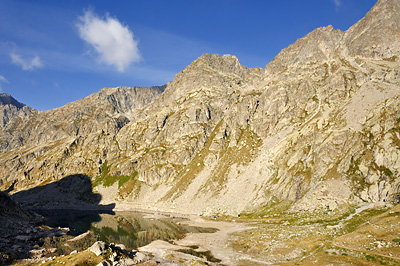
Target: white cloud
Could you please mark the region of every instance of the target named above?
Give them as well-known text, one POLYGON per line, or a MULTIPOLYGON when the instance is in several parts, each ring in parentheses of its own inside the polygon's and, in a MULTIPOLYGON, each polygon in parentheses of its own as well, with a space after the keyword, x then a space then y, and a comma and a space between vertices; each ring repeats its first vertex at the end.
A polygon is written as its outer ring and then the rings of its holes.
POLYGON ((15 65, 21 66, 23 70, 28 70, 30 71, 38 68, 42 68, 44 66, 42 61, 40 57, 38 56, 33 57, 32 59, 26 59, 19 55, 13 52, 10 53, 10 54, 12 61, 15 65))
POLYGON ((0 77, 0 83, 3 82, 8 83, 7 79, 3 76, 1 74, 0 77))
POLYGON ((8 81, 4 76, 0 75, 0 88, 0 92, 2 92, 2 84, 1 83, 10 83, 8 81))
POLYGON ((134 36, 127 26, 122 25, 117 19, 107 16, 103 19, 94 14, 90 11, 87 11, 80 19, 77 25, 81 39, 91 45, 99 55, 100 60, 105 63, 116 67, 118 71, 123 72, 131 63, 140 61, 140 55, 138 47, 138 42, 134 40, 134 36))
POLYGON ((341 0, 332 0, 336 7, 337 8, 339 8, 340 7, 342 3, 341 4, 341 0))

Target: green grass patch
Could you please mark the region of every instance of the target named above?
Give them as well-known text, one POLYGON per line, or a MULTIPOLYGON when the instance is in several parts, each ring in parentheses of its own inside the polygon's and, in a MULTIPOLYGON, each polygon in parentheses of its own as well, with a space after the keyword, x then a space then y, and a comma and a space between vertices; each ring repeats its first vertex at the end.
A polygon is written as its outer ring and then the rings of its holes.
POLYGON ((392 62, 396 62, 397 56, 393 56, 388 58, 383 58, 384 61, 392 62))
POLYGON ((107 159, 101 166, 100 169, 100 176, 93 181, 93 187, 97 186, 101 184, 105 187, 107 187, 111 186, 116 182, 118 181, 118 187, 120 188, 126 183, 130 180, 135 178, 138 174, 137 170, 131 175, 111 175, 110 173, 111 165, 108 165, 107 159))
POLYGON ((78 266, 93 266, 97 265, 97 263, 90 261, 82 261, 84 262, 80 262, 74 265, 78 266))
POLYGON ((361 217, 357 217, 352 219, 345 225, 344 230, 345 232, 349 233, 354 231, 358 228, 364 223, 365 223, 365 219, 364 219, 361 217))
POLYGON ((382 167, 382 170, 385 175, 390 178, 394 177, 393 176, 393 174, 391 170, 385 167, 382 167))
POLYGON ((267 203, 267 204, 260 208, 252 212, 241 213, 239 218, 247 219, 245 218, 250 219, 267 218, 267 217, 271 218, 278 214, 282 218, 287 216, 285 212, 290 208, 293 202, 289 200, 278 200, 278 198, 274 197, 272 197, 274 198, 267 203))

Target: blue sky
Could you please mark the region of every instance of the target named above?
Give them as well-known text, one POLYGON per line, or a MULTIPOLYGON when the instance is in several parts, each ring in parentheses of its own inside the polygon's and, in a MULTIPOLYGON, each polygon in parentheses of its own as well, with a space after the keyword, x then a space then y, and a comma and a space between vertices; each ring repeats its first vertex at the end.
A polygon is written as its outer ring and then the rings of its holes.
POLYGON ((264 67, 284 48, 318 27, 332 25, 336 29, 346 30, 365 15, 374 4, 376 0, 286 0, 282 1, 244 0, 185 0, 167 1, 161 0, 131 1, 81 0, 43 1, 0 0, 0 91, 10 94, 18 100, 36 109, 46 110, 62 106, 69 102, 80 99, 105 87, 162 85, 172 80, 176 74, 204 53, 232 54, 237 56, 242 64, 248 67, 264 67))

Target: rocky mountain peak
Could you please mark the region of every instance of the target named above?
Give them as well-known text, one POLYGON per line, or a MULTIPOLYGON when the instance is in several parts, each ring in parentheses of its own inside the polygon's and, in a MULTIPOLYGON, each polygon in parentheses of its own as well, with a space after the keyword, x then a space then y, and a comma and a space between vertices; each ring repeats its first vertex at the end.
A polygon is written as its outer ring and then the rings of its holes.
POLYGON ((287 69, 289 66, 296 67, 298 63, 304 64, 306 62, 312 63, 315 62, 323 62, 334 56, 336 52, 343 35, 342 31, 334 29, 332 25, 325 27, 321 27, 316 29, 302 38, 297 40, 295 43, 284 49, 276 56, 274 60, 269 63, 266 67, 267 72, 272 74, 279 73, 287 69))
POLYGON ((377 58, 389 58, 396 56, 400 53, 400 0, 379 0, 371 10, 366 14, 367 15, 350 28, 346 33, 344 43, 350 56, 357 56, 377 58))
MULTIPOLYGON (((2 93, 1 95, 0 93, 0 128, 4 128, 7 124, 14 120, 17 122, 15 123, 20 123, 20 120, 25 118, 32 114, 33 113, 37 113, 38 111, 18 101, 10 95, 6 93, 2 93)), ((1 132, 0 136, 2 136, 8 133, 2 132, 1 132)))
POLYGON ((219 93, 225 94, 239 86, 248 80, 247 76, 254 72, 263 72, 259 69, 254 69, 248 68, 240 64, 238 58, 232 55, 203 54, 175 76, 173 82, 169 83, 158 104, 165 101, 172 101, 184 97, 184 98, 197 91, 207 91, 214 94, 219 93))
POLYGON ((222 55, 223 56, 216 54, 204 54, 196 60, 190 65, 193 66, 200 66, 207 67, 224 72, 229 73, 236 73, 238 70, 243 68, 243 67, 239 62, 238 58, 236 56, 228 54, 222 55))
POLYGON ((223 56, 216 54, 204 54, 194 61, 182 71, 175 76, 174 83, 179 82, 183 79, 187 79, 194 75, 198 76, 202 75, 207 76, 211 75, 220 74, 232 76, 242 76, 244 72, 247 68, 241 65, 237 57, 230 55, 223 55, 223 56))
POLYGON ((0 96, 0 105, 12 105, 18 108, 19 109, 24 107, 26 105, 24 104, 19 102, 14 98, 10 95, 6 93, 1 93, 0 96))

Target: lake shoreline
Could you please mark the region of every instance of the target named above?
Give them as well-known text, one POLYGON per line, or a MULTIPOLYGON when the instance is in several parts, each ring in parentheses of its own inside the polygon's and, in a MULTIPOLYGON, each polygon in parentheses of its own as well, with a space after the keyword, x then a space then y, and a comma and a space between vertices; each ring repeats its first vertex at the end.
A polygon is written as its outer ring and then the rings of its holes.
POLYGON ((168 243, 164 241, 157 240, 143 247, 138 248, 139 251, 151 253, 157 258, 172 256, 178 260, 182 258, 182 251, 186 249, 188 253, 211 254, 212 258, 216 259, 216 265, 236 265, 237 262, 242 259, 249 259, 246 255, 236 251, 230 247, 229 242, 231 234, 252 229, 253 227, 245 223, 231 222, 212 220, 208 220, 196 215, 191 215, 187 221, 181 223, 191 226, 206 228, 214 228, 218 231, 211 233, 188 233, 184 238, 168 243))
MULTIPOLYGON (((234 251, 229 246, 230 234, 250 229, 247 224, 241 223, 209 220, 205 217, 194 215, 171 212, 155 211, 151 210, 133 211, 124 210, 106 211, 102 210, 56 209, 35 209, 39 213, 58 211, 64 212, 67 214, 79 213, 88 215, 97 214, 101 219, 97 221, 93 225, 95 229, 100 223, 104 223, 110 226, 113 220, 124 219, 133 225, 133 221, 140 221, 142 226, 136 224, 132 227, 139 232, 143 232, 145 226, 151 226, 152 222, 159 226, 168 223, 169 227, 160 232, 160 237, 144 245, 133 249, 146 254, 150 257, 149 261, 162 263, 184 261, 202 261, 214 265, 235 265, 235 261, 243 255, 234 251), (186 232, 183 236, 169 240, 164 238, 165 232, 169 232, 173 228, 194 228, 186 232)), ((48 246, 37 249, 32 249, 31 254, 38 253, 35 257, 16 261, 16 265, 22 265, 36 263, 40 264, 40 261, 48 261, 60 259, 64 256, 79 256, 88 249, 77 250, 76 254, 69 254, 71 250, 66 253, 54 255, 51 247, 48 246)), ((60 239, 58 246, 67 244, 76 243, 77 239, 84 241, 84 238, 88 236, 88 231, 82 230, 81 235, 73 234, 64 240, 60 239), (71 241, 72 236, 76 237, 71 241)), ((121 244, 117 237, 109 241, 109 243, 121 244)), ((121 229, 119 226, 112 229, 117 231, 121 229)), ((66 226, 64 225, 55 223, 54 226, 66 226)), ((90 239, 97 235, 92 233, 90 239)), ((128 251, 133 248, 127 246, 128 251)), ((41 241, 46 242, 45 237, 41 241)), ((72 228, 70 234, 75 230, 72 228)))

